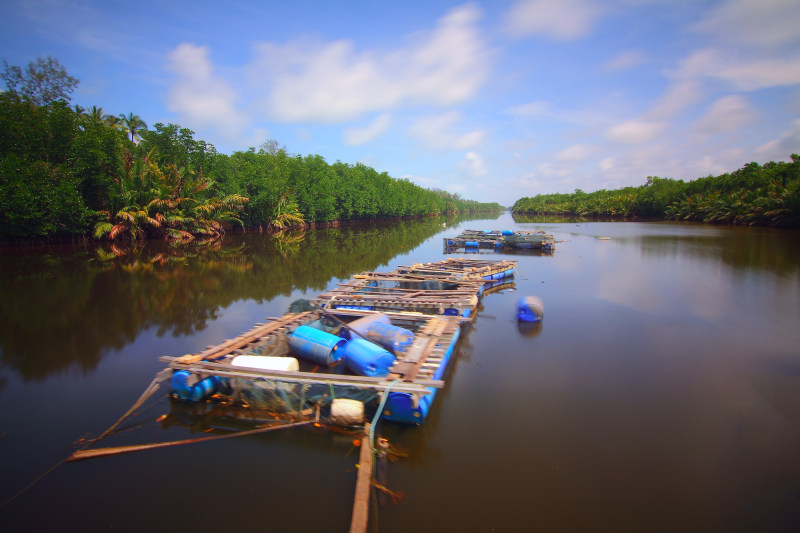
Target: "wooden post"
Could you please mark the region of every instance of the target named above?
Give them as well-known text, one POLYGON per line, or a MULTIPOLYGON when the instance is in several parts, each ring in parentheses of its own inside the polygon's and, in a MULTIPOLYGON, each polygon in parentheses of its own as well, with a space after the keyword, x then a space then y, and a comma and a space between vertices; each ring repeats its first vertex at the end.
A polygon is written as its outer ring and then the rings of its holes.
POLYGON ((350 533, 363 533, 367 532, 370 494, 372 482, 373 456, 372 450, 369 438, 369 430, 370 424, 366 423, 364 429, 364 434, 362 438, 356 487, 350 529, 350 533))

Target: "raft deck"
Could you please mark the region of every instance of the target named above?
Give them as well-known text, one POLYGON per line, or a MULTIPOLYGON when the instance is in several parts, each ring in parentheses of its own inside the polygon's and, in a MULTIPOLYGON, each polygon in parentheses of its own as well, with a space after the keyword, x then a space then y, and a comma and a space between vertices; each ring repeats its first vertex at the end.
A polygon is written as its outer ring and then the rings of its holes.
POLYGON ((452 253, 459 250, 477 250, 481 249, 504 250, 539 250, 549 252, 554 251, 556 242, 552 235, 547 235, 542 230, 532 231, 489 231, 468 230, 457 236, 443 239, 443 253, 452 253))
POLYGON ((310 406, 305 390, 318 386, 339 398, 362 398, 365 391, 374 395, 388 394, 382 418, 407 423, 422 423, 438 389, 444 386, 443 376, 460 334, 460 326, 472 320, 485 287, 500 278, 506 287, 516 265, 514 261, 482 261, 449 259, 440 262, 420 264, 386 273, 368 272, 359 274, 314 299, 317 309, 271 319, 234 338, 209 347, 201 352, 180 357, 161 357, 171 370, 189 372, 188 387, 200 387, 210 376, 235 383, 244 383, 272 391, 280 390, 276 383, 303 385, 302 398, 294 398, 301 409, 310 406), (299 327, 322 320, 333 321, 345 327, 355 319, 385 314, 393 325, 414 332, 413 341, 400 352, 395 352, 387 375, 376 377, 344 373, 340 367, 329 367, 304 363, 300 370, 279 370, 234 366, 231 361, 238 355, 260 355, 278 357, 294 357, 290 350, 290 336, 299 327))

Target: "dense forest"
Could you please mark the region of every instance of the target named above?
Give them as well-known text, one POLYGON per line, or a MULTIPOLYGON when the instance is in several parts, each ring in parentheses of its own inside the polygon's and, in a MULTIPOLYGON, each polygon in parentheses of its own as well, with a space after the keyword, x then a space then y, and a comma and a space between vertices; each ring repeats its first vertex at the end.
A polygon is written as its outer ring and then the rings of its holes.
POLYGON ((362 164, 329 163, 320 155, 301 156, 289 153, 275 141, 229 155, 218 153, 212 144, 194 138, 192 131, 174 124, 156 124, 151 128, 135 113, 112 115, 97 107, 70 106, 70 95, 78 83, 54 58, 38 59, 24 69, 6 64, 1 76, 8 89, 0 94, 0 238, 7 240, 91 235, 99 239, 128 239, 161 238, 184 243, 198 237, 217 237, 233 227, 254 227, 271 230, 357 220, 429 216, 458 213, 499 212, 502 206, 462 199, 456 194, 422 188, 405 179, 396 179, 362 164))
POLYGON ((590 193, 577 190, 572 194, 548 194, 521 198, 515 202, 512 211, 517 214, 564 215, 595 217, 642 218, 697 221, 712 223, 740 225, 765 225, 785 227, 800 227, 800 156, 793 154, 790 162, 771 162, 761 165, 752 161, 734 172, 687 181, 648 176, 646 184, 638 187, 628 187, 616 190, 601 190, 590 193))

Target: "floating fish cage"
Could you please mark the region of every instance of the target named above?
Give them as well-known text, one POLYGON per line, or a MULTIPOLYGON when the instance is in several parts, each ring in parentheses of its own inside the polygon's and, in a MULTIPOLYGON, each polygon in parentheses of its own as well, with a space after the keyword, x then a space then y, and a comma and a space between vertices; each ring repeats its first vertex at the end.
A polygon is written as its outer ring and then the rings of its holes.
POLYGON ((501 261, 454 258, 437 262, 425 263, 419 263, 409 266, 398 267, 397 272, 408 275, 422 276, 429 279, 479 280, 477 281, 494 280, 513 277, 517 265, 516 261, 505 260, 501 261))
POLYGON ((314 310, 288 314, 259 325, 242 334, 196 354, 161 358, 172 370, 171 387, 173 400, 183 403, 208 403, 229 407, 238 406, 250 409, 252 418, 282 410, 308 414, 328 410, 335 399, 356 400, 370 406, 374 414, 380 402, 382 419, 417 425, 425 420, 438 389, 444 386, 444 376, 464 325, 472 321, 482 295, 513 285, 513 274, 516 263, 512 261, 473 263, 448 260, 409 267, 407 272, 363 273, 319 296, 314 310), (422 272, 438 270, 438 274, 427 275, 422 272))
POLYGON ((512 231, 508 230, 496 231, 487 231, 468 230, 455 237, 445 237, 443 241, 444 254, 459 251, 478 253, 482 250, 491 251, 526 250, 534 250, 552 253, 555 249, 555 241, 552 235, 548 235, 541 231, 512 231))
POLYGON ((384 275, 376 273, 367 273, 355 277, 351 280, 319 295, 313 302, 317 306, 332 310, 349 309, 382 312, 394 312, 401 311, 464 317, 466 319, 471 317, 481 295, 483 285, 482 281, 468 280, 427 279, 421 276, 414 276, 395 273, 384 275))

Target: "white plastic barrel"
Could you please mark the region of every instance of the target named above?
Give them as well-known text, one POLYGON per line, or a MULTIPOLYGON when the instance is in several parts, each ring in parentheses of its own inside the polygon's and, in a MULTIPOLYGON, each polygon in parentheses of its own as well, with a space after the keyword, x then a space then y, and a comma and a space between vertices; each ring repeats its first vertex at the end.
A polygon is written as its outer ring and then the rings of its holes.
POLYGON ((260 356, 254 355, 240 355, 233 358, 230 365, 234 366, 254 368, 265 370, 290 371, 299 371, 298 359, 291 357, 260 356))
POLYGON ((332 423, 340 425, 355 425, 364 422, 364 404, 357 400, 341 398, 337 398, 332 401, 331 406, 331 413, 330 418, 332 423))

